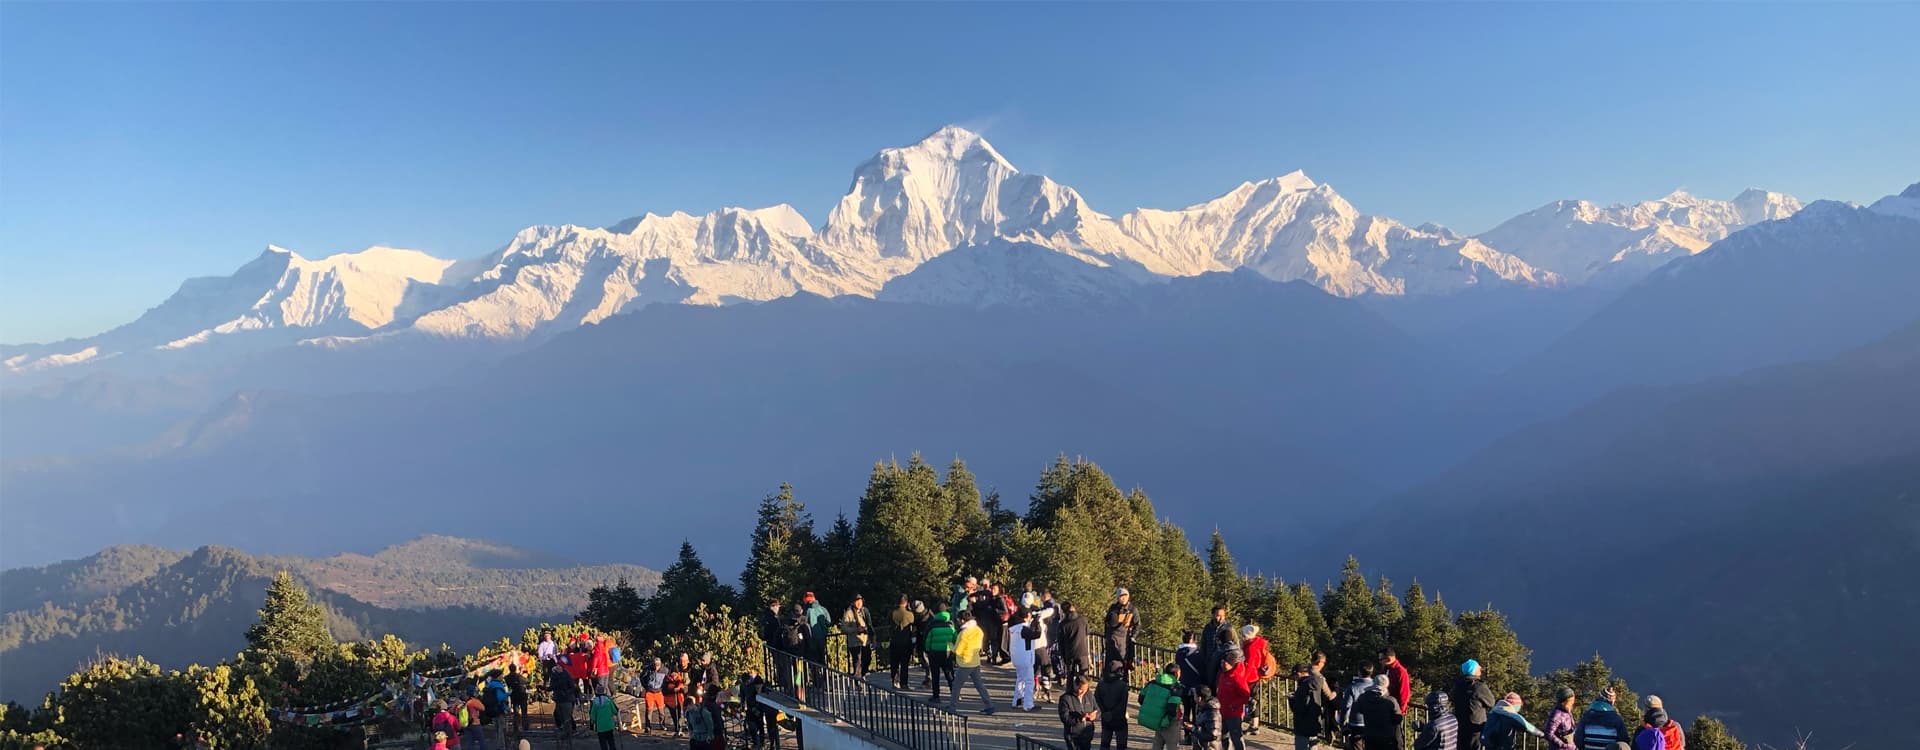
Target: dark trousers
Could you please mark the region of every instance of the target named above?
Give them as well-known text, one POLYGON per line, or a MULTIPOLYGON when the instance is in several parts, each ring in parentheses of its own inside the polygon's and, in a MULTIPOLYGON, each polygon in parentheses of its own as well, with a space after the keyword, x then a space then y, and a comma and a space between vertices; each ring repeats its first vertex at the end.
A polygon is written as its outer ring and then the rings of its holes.
POLYGON ((983 661, 989 661, 998 662, 1006 657, 1006 652, 1002 644, 1003 633, 1005 629, 1003 623, 981 621, 983 640, 983 648, 982 655, 983 661))
POLYGON ((616 731, 597 731, 598 743, 600 750, 617 750, 616 731))
POLYGON ((1461 719, 1458 724, 1458 742, 1459 750, 1478 750, 1482 747, 1481 734, 1485 723, 1471 724, 1461 719))
POLYGON ((864 676, 870 671, 872 656, 872 647, 859 645, 857 641, 850 641, 848 648, 848 670, 857 676, 864 676))
POLYGON ((950 652, 927 652, 932 685, 932 693, 931 698, 934 703, 938 703, 942 684, 946 684, 950 693, 957 690, 957 686, 953 685, 954 673, 954 655, 950 652))
POLYGON ((894 643, 889 646, 889 666, 892 683, 897 687, 903 688, 908 686, 913 649, 911 643, 894 643))
POLYGON ((1101 727, 1100 746, 1101 750, 1112 750, 1117 745, 1118 750, 1127 750, 1127 723, 1123 712, 1120 722, 1111 721, 1103 715, 1101 719, 1101 727))
POLYGON ((1067 747, 1071 750, 1090 750, 1092 746, 1093 738, 1091 734, 1077 734, 1069 732, 1063 732, 1067 747))
MULTIPOLYGON (((1363 735, 1366 750, 1399 750, 1399 744, 1400 734, 1396 733, 1384 735, 1363 735)), ((1475 736, 1477 745, 1477 732, 1475 736)))

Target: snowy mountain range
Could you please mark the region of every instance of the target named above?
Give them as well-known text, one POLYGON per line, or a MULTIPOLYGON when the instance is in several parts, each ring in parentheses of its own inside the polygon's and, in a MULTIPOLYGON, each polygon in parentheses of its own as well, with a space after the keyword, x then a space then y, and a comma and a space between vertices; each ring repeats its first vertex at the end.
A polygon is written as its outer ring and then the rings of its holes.
POLYGON ((528 226, 490 256, 455 262, 416 251, 380 247, 313 260, 275 246, 228 277, 195 279, 132 323, 92 337, 49 344, 0 347, 6 372, 18 375, 126 358, 176 358, 210 350, 245 352, 294 344, 342 349, 423 336, 439 340, 520 341, 588 324, 653 303, 718 304, 765 301, 804 292, 824 296, 884 296, 893 300, 990 306, 1018 301, 999 294, 1007 273, 1065 274, 1042 284, 1095 284, 1079 266, 1113 270, 1138 283, 1245 268, 1275 280, 1302 280, 1343 297, 1444 295, 1482 287, 1536 287, 1633 281, 1674 256, 1695 253, 1744 226, 1792 215, 1802 204, 1790 196, 1751 189, 1730 201, 1705 200, 1681 193, 1629 206, 1599 207, 1584 201, 1560 201, 1519 216, 1476 238, 1362 213, 1336 191, 1298 172, 1241 185, 1211 200, 1177 210, 1141 208, 1114 217, 1094 210, 1078 192, 1041 175, 1021 172, 976 132, 949 125, 910 145, 882 150, 855 170, 851 187, 817 229, 792 207, 726 208, 702 215, 650 213, 604 227, 528 226), (902 280, 955 248, 994 245, 1000 249, 969 253, 925 270, 928 277, 902 280), (1032 248, 1043 248, 1060 258, 1033 258, 1032 248))

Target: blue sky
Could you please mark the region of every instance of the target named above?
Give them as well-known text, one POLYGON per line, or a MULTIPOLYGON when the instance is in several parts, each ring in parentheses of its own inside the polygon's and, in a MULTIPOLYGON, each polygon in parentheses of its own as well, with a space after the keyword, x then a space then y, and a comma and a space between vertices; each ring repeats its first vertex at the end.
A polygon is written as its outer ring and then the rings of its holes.
POLYGON ((1920 179, 1920 90, 1910 52, 1920 4, 1428 4, 1034 5, 294 4, 0 4, 0 342, 86 335, 132 319, 192 275, 226 274, 274 242, 314 257, 386 243, 460 258, 491 252, 526 224, 571 222, 599 225, 644 212, 793 203, 817 226, 866 156, 953 122, 981 129, 1014 164, 1074 186, 1105 212, 1196 203, 1246 181, 1303 169, 1369 212, 1475 232, 1558 197, 1637 201, 1680 188, 1721 198, 1753 185, 1814 197, 1868 201, 1920 179))

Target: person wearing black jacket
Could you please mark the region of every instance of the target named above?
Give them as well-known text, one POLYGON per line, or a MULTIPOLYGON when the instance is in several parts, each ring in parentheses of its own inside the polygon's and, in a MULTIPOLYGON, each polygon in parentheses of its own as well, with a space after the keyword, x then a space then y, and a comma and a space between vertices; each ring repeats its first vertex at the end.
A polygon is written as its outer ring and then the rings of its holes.
POLYGON ((1000 646, 1004 622, 1001 616, 1005 609, 999 596, 994 593, 990 585, 982 587, 969 595, 969 607, 976 625, 981 628, 983 637, 982 656, 983 663, 998 663, 1001 652, 1000 646))
POLYGON ((1373 686, 1366 691, 1355 704, 1354 710, 1364 718, 1363 734, 1366 750, 1399 750, 1400 725, 1404 718, 1397 700, 1385 695, 1391 679, 1385 675, 1375 675, 1373 686))
POLYGON ((1212 610, 1211 618, 1204 627, 1199 641, 1202 684, 1211 685, 1216 684, 1219 676, 1221 656, 1220 639, 1223 631, 1233 638, 1233 627, 1227 623, 1228 609, 1223 605, 1216 605, 1212 610))
POLYGON ((1058 628, 1059 645, 1067 676, 1084 676, 1092 671, 1091 656, 1088 650, 1089 632, 1086 619, 1080 612, 1076 604, 1069 602, 1064 605, 1064 612, 1058 628))
POLYGON ((763 643, 776 646, 780 642, 779 637, 784 618, 779 598, 770 598, 760 614, 758 620, 758 626, 763 643))
POLYGON ((1112 750, 1116 737, 1118 750, 1127 750, 1127 706, 1130 690, 1126 677, 1126 665, 1118 662, 1108 662, 1104 676, 1095 691, 1095 702, 1100 715, 1100 750, 1112 750))
POLYGON ((1100 712, 1098 706, 1090 692, 1085 677, 1070 680, 1068 689, 1057 702, 1066 742, 1070 750, 1090 750, 1100 712))
POLYGON ((1478 750, 1482 747, 1480 736, 1489 712, 1496 702, 1491 689, 1481 680, 1481 668, 1477 661, 1469 660, 1462 665, 1462 673, 1449 692, 1453 713, 1457 720, 1459 736, 1459 750, 1478 750))
POLYGON ((1118 588, 1116 592, 1116 601, 1107 608, 1104 631, 1106 640, 1105 651, 1102 661, 1122 661, 1129 664, 1134 663, 1134 639, 1140 628, 1138 613, 1130 601, 1130 594, 1126 588, 1118 588))

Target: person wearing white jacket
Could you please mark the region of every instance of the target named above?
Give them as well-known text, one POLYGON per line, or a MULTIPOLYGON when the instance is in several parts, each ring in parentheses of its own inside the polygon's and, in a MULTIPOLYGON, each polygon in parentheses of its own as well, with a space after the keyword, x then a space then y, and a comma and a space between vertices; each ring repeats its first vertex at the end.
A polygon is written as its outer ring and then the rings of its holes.
POLYGON ((1013 625, 1009 632, 1009 648, 1015 673, 1012 707, 1030 712, 1035 709, 1035 682, 1036 644, 1044 631, 1033 620, 1033 614, 1029 613, 1013 625))

